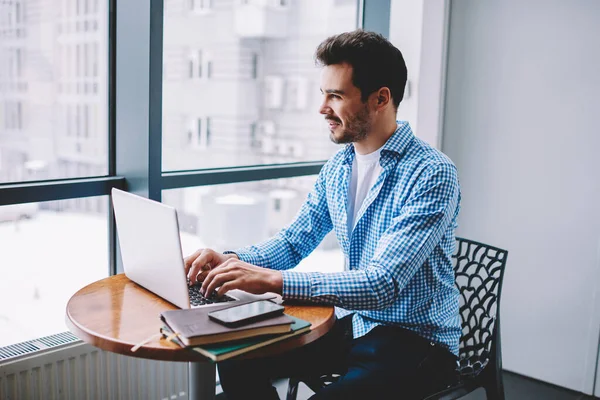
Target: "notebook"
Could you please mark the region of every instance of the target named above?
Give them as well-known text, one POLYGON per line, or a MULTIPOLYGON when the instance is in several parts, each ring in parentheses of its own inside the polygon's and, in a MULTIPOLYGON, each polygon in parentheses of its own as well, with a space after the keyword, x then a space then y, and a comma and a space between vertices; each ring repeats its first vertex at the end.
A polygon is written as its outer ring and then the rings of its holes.
MULTIPOLYGON (((293 320, 290 333, 253 337, 232 342, 216 343, 199 346, 189 347, 189 349, 195 351, 216 362, 222 361, 251 351, 260 348, 309 332, 311 324, 304 320, 291 316, 287 316, 293 320)), ((168 338, 182 347, 187 347, 179 340, 178 336, 174 335, 168 326, 161 327, 161 332, 164 338, 168 338)))
MULTIPOLYGON (((216 306, 211 308, 197 308, 182 310, 170 310, 162 312, 160 315, 161 320, 174 332, 178 333, 180 339, 184 346, 193 346, 221 342, 237 340, 261 335, 285 333, 290 332, 293 319, 285 314, 261 320, 236 327, 232 327, 226 326, 209 318, 207 313, 231 307, 230 304, 216 306)), ((237 302, 236 305, 250 303, 252 302, 237 302)))

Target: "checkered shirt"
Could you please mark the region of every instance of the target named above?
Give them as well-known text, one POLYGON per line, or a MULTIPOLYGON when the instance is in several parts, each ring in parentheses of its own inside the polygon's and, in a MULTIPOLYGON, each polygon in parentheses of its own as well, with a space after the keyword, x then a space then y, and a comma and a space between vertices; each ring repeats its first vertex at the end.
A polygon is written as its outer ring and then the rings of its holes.
POLYGON ((446 156, 415 136, 407 122, 399 121, 397 129, 382 148, 380 162, 383 170, 367 195, 357 214, 355 227, 349 235, 347 224, 348 191, 355 148, 351 143, 336 153, 323 167, 311 192, 292 223, 272 238, 260 244, 243 248, 236 251, 240 259, 252 264, 282 271, 283 281, 282 298, 335 305, 337 318, 353 313, 353 334, 355 338, 362 336, 378 325, 399 326, 413 331, 430 341, 442 345, 457 355, 461 330, 459 312, 459 293, 454 284, 454 273, 451 258, 455 245, 454 231, 459 210, 460 192, 456 167, 446 156), (333 273, 301 272, 290 270, 312 252, 333 228, 345 257, 346 271, 333 273))

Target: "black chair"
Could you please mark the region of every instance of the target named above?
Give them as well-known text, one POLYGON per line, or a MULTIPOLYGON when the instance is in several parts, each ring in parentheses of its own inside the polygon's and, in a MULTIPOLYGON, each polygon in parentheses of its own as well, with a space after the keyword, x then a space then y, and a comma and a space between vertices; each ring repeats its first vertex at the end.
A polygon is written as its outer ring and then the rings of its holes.
MULTIPOLYGON (((479 388, 484 388, 488 400, 505 400, 502 372, 500 329, 500 301, 503 277, 508 251, 462 238, 456 238, 456 251, 452 256, 455 263, 455 282, 460 292, 460 311, 463 333, 460 341, 458 374, 459 378, 457 383, 441 391, 428 395, 424 400, 451 400, 460 398, 479 388)), ((335 375, 326 375, 318 377, 292 377, 289 381, 287 400, 296 400, 299 382, 303 382, 312 390, 316 392, 325 385, 335 382, 339 376, 335 375)))

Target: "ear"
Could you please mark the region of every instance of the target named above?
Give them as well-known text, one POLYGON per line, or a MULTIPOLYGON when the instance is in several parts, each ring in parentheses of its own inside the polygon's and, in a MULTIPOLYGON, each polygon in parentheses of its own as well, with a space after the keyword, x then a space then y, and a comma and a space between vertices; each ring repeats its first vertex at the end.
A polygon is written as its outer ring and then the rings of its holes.
POLYGON ((392 99, 390 90, 386 87, 383 87, 378 90, 372 93, 373 100, 373 104, 376 110, 380 110, 386 108, 390 104, 392 99))

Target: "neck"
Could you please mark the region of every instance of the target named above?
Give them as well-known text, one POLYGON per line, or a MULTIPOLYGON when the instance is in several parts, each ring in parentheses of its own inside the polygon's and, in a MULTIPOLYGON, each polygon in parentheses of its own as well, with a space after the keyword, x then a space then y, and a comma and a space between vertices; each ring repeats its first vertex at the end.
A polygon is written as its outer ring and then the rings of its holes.
POLYGON ((356 152, 362 155, 371 153, 383 146, 392 135, 393 135, 397 128, 397 125, 394 114, 394 118, 389 118, 382 121, 378 124, 373 124, 372 128, 365 139, 364 139, 359 142, 354 142, 354 147, 356 152))

